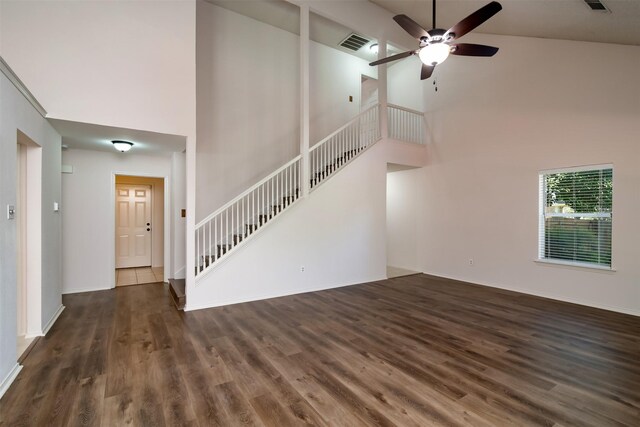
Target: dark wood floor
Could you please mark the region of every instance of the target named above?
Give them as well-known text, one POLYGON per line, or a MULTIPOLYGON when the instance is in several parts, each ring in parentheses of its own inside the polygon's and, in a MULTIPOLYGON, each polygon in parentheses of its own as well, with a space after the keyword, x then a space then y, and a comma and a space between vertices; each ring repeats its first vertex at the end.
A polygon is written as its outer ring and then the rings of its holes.
POLYGON ((448 425, 497 426, 514 425, 579 426, 640 425, 640 318, 572 305, 519 294, 417 275, 333 290, 186 313, 177 311, 170 302, 167 285, 155 284, 64 296, 65 311, 47 337, 40 340, 24 363, 24 369, 0 403, 0 425, 98 425, 109 426, 132 425, 270 425, 398 425, 409 426, 448 425))

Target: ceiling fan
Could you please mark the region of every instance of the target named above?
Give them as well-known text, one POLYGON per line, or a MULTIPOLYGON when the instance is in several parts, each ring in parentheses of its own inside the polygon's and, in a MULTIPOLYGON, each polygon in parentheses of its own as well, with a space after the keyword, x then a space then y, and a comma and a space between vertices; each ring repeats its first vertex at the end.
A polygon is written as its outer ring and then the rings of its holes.
POLYGON ((433 0, 433 30, 427 31, 409 17, 402 14, 394 16, 394 20, 408 33, 419 41, 418 49, 398 54, 372 62, 368 65, 375 66, 414 55, 418 55, 422 63, 421 80, 428 79, 433 73, 435 66, 443 62, 450 55, 490 57, 498 51, 497 47, 476 44, 464 43, 453 44, 452 42, 468 33, 492 17, 502 9, 501 4, 495 1, 489 3, 462 20, 448 30, 436 28, 436 0, 433 0))

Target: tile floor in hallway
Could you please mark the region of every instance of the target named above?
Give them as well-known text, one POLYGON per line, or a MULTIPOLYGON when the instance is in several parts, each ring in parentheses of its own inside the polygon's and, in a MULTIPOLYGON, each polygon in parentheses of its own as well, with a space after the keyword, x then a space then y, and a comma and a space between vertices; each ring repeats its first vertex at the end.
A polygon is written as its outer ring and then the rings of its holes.
POLYGON ((140 267, 136 268, 130 268, 116 269, 116 286, 125 286, 159 282, 163 282, 163 267, 140 267))

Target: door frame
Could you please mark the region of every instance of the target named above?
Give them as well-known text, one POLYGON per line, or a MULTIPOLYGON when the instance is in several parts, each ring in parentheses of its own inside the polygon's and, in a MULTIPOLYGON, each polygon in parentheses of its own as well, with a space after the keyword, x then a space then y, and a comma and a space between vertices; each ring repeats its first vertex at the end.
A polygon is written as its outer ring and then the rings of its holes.
POLYGON ((26 308, 26 338, 32 338, 43 335, 42 313, 42 147, 27 135, 18 129, 17 134, 17 143, 21 145, 26 159, 26 170, 21 172, 27 176, 23 183, 26 194, 24 200, 23 213, 17 212, 17 215, 22 215, 23 223, 25 230, 25 241, 21 242, 24 255, 24 272, 26 308))
MULTIPOLYGON (((122 175, 145 178, 158 178, 163 179, 164 185, 164 194, 163 207, 164 213, 163 228, 163 281, 167 282, 168 280, 170 257, 172 242, 171 243, 170 222, 171 218, 170 211, 170 203, 172 196, 170 192, 170 181, 168 175, 161 175, 150 173, 145 173, 125 171, 111 171, 110 191, 111 195, 110 199, 109 226, 109 231, 112 238, 110 239, 109 264, 110 271, 115 272, 116 266, 116 258, 115 251, 116 243, 115 239, 116 231, 115 229, 116 217, 115 211, 116 207, 116 175, 122 175)), ((116 285, 115 273, 110 276, 110 287, 115 289, 116 285)))
MULTIPOLYGON (((363 91, 364 81, 367 80, 374 80, 376 83, 377 96, 376 94, 377 102, 375 103, 378 103, 380 98, 379 91, 380 87, 379 86, 379 80, 377 77, 373 77, 369 75, 361 73, 360 84, 360 92, 359 97, 360 99, 359 112, 361 112, 365 110, 365 106, 363 104, 363 91)), ((370 107, 373 105, 369 106, 370 107)))

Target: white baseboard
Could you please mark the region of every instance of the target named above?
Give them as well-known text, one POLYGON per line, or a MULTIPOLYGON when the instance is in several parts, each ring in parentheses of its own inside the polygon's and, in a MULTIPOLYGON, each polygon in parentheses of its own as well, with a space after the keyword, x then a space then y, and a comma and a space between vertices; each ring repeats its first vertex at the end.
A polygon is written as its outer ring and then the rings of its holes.
POLYGON ((45 336, 48 333, 51 328, 65 308, 65 306, 61 304, 47 324, 45 326, 43 330, 43 334, 41 335, 45 336))
POLYGON ((81 289, 63 290, 62 293, 63 295, 67 294, 71 294, 89 292, 100 291, 114 289, 114 287, 110 286, 106 287, 92 288, 81 289))
POLYGON ((174 275, 175 276, 170 278, 179 279, 185 279, 185 268, 187 267, 182 267, 182 268, 176 271, 174 275))
POLYGON ((424 274, 437 277, 493 288, 506 290, 523 294, 535 296, 549 299, 588 307, 616 312, 640 317, 640 311, 623 307, 612 306, 595 301, 589 301, 581 299, 564 296, 561 296, 546 292, 541 292, 537 290, 526 288, 518 288, 482 282, 476 280, 472 281, 468 279, 465 279, 433 272, 426 272, 425 270, 424 274))
POLYGON ((42 330, 30 333, 25 333, 25 338, 29 339, 46 335, 58 318, 62 312, 64 310, 65 306, 61 304, 54 314, 42 330))
POLYGON ((0 399, 9 388, 15 379, 18 375, 23 366, 16 363, 13 368, 12 368, 4 379, 0 383, 0 399))

